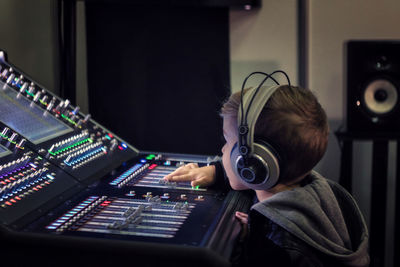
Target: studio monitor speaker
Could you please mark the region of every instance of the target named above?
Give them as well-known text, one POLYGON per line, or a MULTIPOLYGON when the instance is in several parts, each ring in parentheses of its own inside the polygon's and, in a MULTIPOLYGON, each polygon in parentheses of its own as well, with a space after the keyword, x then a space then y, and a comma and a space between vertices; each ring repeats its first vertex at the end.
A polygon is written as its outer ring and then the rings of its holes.
POLYGON ((363 41, 359 40, 355 41, 352 40, 345 43, 345 60, 346 90, 345 94, 346 100, 345 110, 347 131, 352 132, 385 133, 400 132, 400 41, 379 40, 373 41, 368 40, 363 41))

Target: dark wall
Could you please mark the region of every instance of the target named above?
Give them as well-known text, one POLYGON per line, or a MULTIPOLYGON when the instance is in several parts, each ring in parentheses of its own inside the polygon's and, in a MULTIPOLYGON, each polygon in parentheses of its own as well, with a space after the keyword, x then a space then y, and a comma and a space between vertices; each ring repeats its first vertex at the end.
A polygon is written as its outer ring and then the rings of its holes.
POLYGON ((222 145, 222 122, 219 113, 222 102, 230 94, 229 41, 229 9, 219 7, 164 6, 99 3, 88 2, 86 7, 89 105, 90 114, 100 122, 140 150, 168 152, 207 154, 218 154, 222 145))

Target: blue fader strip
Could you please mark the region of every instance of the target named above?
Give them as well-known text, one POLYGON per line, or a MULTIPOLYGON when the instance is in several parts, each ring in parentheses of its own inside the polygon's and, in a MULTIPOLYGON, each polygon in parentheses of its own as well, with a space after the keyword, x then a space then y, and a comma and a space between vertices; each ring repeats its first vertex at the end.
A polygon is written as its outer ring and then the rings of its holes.
POLYGON ((138 163, 119 176, 117 178, 110 182, 110 185, 117 185, 126 178, 141 167, 144 165, 139 163, 138 163))

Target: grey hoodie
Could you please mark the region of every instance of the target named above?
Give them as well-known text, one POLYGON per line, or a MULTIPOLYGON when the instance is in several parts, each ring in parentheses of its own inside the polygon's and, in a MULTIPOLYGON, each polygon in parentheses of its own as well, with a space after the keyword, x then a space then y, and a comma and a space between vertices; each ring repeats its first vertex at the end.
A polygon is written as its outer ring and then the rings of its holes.
POLYGON ((252 206, 252 208, 317 250, 349 266, 368 266, 369 262, 368 247, 368 230, 364 219, 355 200, 345 189, 335 182, 326 179, 316 172, 312 172, 310 175, 311 182, 301 187, 286 191, 280 192, 267 199, 252 206))

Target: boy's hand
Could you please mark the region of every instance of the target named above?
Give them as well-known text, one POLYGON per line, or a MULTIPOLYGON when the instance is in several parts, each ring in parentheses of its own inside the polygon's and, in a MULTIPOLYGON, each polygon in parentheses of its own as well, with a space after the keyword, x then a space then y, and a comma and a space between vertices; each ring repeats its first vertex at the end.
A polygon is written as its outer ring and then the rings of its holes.
POLYGON ((202 187, 210 185, 214 182, 215 178, 215 166, 212 165, 203 167, 200 168, 197 163, 190 163, 180 167, 178 169, 164 177, 165 180, 170 181, 176 182, 185 181, 191 181, 191 186, 195 187, 198 186, 202 187))
POLYGON ((244 241, 248 233, 248 214, 238 211, 236 211, 235 216, 237 220, 241 223, 242 229, 241 234, 240 232, 239 239, 240 241, 244 241))
POLYGON ((248 214, 238 211, 236 211, 235 216, 240 222, 241 224, 246 225, 248 224, 248 214))

